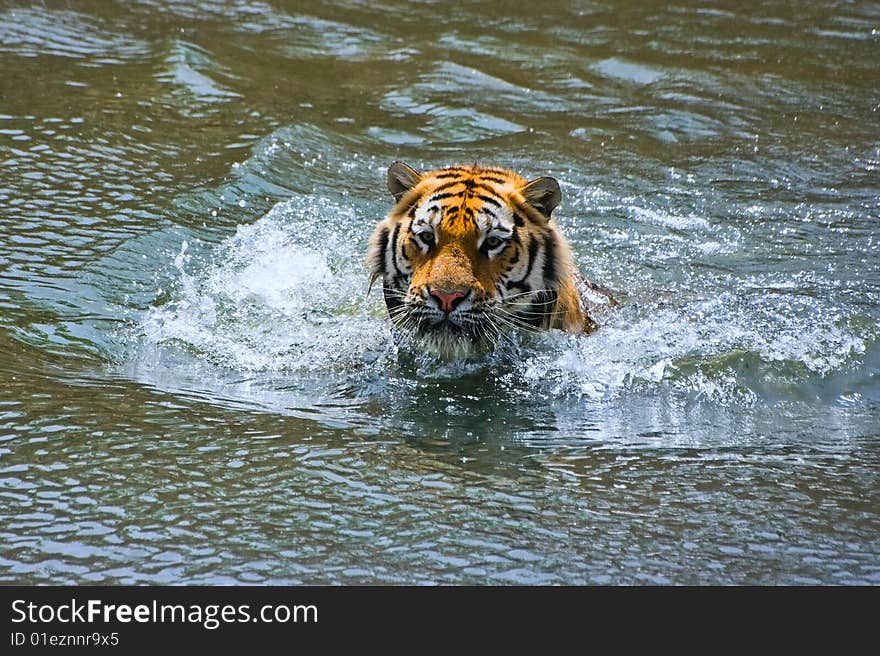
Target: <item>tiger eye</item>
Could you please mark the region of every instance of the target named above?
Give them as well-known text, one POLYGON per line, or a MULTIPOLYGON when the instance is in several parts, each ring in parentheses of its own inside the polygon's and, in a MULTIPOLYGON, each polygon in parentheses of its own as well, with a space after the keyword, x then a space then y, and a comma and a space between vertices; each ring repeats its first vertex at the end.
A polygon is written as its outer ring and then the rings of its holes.
POLYGON ((498 237, 492 236, 485 239, 483 243, 487 250, 493 250, 499 247, 505 241, 498 237))
POLYGON ((419 236, 425 245, 429 247, 429 248, 433 246, 435 242, 435 238, 433 233, 429 232, 421 232, 419 236))

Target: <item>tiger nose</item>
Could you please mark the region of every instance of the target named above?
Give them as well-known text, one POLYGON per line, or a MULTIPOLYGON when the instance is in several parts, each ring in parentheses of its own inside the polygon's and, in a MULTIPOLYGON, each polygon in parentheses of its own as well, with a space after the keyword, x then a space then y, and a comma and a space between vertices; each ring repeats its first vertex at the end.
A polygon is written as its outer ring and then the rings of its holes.
POLYGON ((430 289, 430 295, 432 296, 438 301, 440 308, 443 312, 450 313, 465 297, 467 295, 459 291, 452 291, 436 289, 430 289))

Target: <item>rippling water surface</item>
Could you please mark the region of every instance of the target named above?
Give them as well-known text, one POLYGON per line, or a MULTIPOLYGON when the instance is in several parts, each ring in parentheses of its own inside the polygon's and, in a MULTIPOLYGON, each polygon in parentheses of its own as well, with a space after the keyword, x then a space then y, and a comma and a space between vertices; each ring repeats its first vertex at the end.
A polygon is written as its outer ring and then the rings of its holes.
POLYGON ((880 584, 880 12, 875 3, 742 3, 733 11, 702 3, 559 3, 531 8, 505 2, 427 3, 172 1, 13 2, 0 4, 0 581, 19 583, 850 583, 880 584), (450 364, 396 351, 378 291, 368 292, 364 256, 368 235, 390 205, 383 172, 395 158, 425 168, 472 160, 508 166, 528 177, 554 175, 564 190, 558 219, 585 274, 618 291, 624 304, 590 337, 552 333, 518 341, 508 351, 450 364))

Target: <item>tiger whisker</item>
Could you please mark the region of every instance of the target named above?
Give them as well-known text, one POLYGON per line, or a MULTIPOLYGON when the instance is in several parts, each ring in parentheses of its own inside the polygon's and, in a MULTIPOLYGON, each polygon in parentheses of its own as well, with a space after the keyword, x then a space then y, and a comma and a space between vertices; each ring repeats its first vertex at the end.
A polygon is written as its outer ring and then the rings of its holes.
POLYGON ((505 297, 505 301, 510 302, 508 301, 516 300, 520 298, 528 296, 532 296, 541 294, 554 295, 558 293, 558 290, 550 289, 538 289, 518 293, 510 295, 505 297))
POLYGON ((486 315, 486 326, 485 331, 488 336, 488 331, 490 327, 494 334, 489 336, 491 340, 493 349, 497 348, 498 344, 502 338, 512 339, 508 335, 504 334, 490 315, 486 315))
POLYGON ((527 333, 536 334, 542 332, 539 328, 525 323, 523 320, 512 314, 497 309, 493 317, 504 325, 516 329, 522 330, 527 333))

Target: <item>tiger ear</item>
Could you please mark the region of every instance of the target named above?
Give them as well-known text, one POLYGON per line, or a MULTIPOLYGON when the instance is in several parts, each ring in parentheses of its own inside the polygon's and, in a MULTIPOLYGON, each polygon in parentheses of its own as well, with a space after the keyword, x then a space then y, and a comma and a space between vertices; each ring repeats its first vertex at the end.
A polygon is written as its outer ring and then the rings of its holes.
POLYGON ((414 187, 421 180, 422 174, 401 161, 395 161, 389 168, 387 174, 387 185, 389 190, 394 197, 396 201, 400 201, 404 194, 414 187))
POLYGON ((530 182, 520 190, 523 196, 528 203, 549 218, 553 210, 558 206, 561 201, 561 191, 558 183, 554 178, 548 177, 541 177, 530 182))

